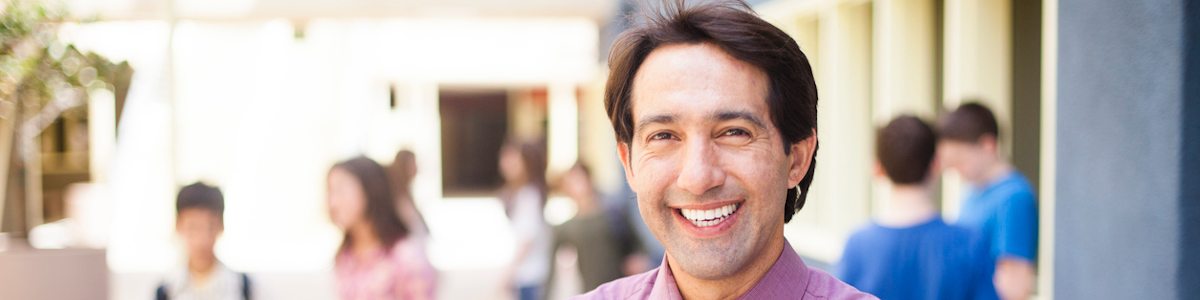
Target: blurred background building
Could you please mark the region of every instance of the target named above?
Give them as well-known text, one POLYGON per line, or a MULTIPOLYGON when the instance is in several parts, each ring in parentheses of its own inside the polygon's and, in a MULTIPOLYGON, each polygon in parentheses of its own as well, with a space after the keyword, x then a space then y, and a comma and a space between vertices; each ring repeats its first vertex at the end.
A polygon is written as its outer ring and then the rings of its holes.
MULTIPOLYGON (((161 272, 180 261, 173 234, 174 193, 179 186, 199 179, 221 186, 227 196, 226 231, 216 248, 219 258, 231 267, 253 274, 265 299, 333 299, 332 257, 342 236, 328 220, 324 201, 326 172, 333 162, 360 153, 386 164, 399 149, 411 149, 419 159, 413 194, 434 236, 428 253, 440 276, 439 296, 446 299, 489 298, 504 289, 499 275, 514 247, 501 205, 493 199, 500 180, 496 154, 507 136, 546 138, 551 179, 580 159, 591 165, 601 191, 618 195, 625 185, 602 101, 608 46, 636 7, 634 1, 513 0, 68 0, 60 6, 72 16, 52 25, 59 41, 105 59, 91 63, 117 70, 104 73, 107 85, 80 89, 88 94, 26 138, 39 140, 32 156, 22 156, 20 102, 0 98, 0 166, 5 166, 2 228, 8 240, 29 239, 36 248, 99 248, 59 267, 93 266, 99 279, 82 277, 116 300, 149 298, 161 272), (89 242, 74 244, 54 239, 54 223, 89 242)), ((792 35, 812 61, 820 93, 820 162, 810 201, 784 232, 795 248, 815 266, 834 264, 849 233, 883 207, 884 187, 870 177, 875 127, 903 112, 931 119, 967 98, 983 100, 999 115, 1004 152, 1038 189, 1041 228, 1037 295, 1045 299, 1189 298, 1200 292, 1200 103, 1200 5, 1184 0, 1127 1, 1031 0, 751 0, 757 12, 792 35)), ((56 277, 57 271, 31 261, 32 250, 21 251, 0 249, 0 291, 19 281, 54 286, 29 271, 56 277)), ((946 174, 939 202, 949 220, 958 212, 961 181, 946 174)), ((545 215, 552 224, 572 217, 572 203, 553 193, 545 215)), ((555 296, 578 293, 577 279, 562 274, 555 296)))

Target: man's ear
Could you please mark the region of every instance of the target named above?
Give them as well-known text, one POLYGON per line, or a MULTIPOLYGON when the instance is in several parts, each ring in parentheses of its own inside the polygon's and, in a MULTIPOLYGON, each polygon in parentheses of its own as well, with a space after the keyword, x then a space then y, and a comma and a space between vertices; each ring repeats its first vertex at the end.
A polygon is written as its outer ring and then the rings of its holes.
POLYGON ((815 151, 818 138, 815 127, 810 137, 789 145, 790 149, 789 161, 790 160, 788 175, 788 188, 797 186, 806 176, 812 161, 812 156, 815 151))
POLYGON ((935 154, 930 164, 929 168, 929 173, 931 177, 940 177, 942 171, 943 165, 942 167, 941 159, 935 154))
POLYGON ((875 160, 872 164, 872 175, 875 177, 885 177, 886 175, 884 170, 880 162, 881 161, 875 160))
POLYGON ((631 150, 630 145, 624 142, 618 141, 617 144, 617 149, 621 163, 623 167, 626 181, 630 186, 631 189, 634 188, 634 174, 632 169, 630 160, 631 158, 631 150))
POLYGON ((984 134, 979 138, 978 142, 979 146, 983 148, 986 152, 995 154, 999 155, 998 142, 998 138, 994 135, 988 134, 984 134))

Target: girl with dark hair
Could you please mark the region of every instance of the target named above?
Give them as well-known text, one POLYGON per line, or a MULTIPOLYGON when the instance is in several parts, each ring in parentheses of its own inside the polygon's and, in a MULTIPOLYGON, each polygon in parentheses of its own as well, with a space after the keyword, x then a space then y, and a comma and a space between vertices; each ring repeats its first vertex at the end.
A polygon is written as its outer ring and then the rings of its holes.
POLYGON ((329 170, 327 200, 331 221, 346 234, 335 258, 335 274, 337 278, 339 296, 343 299, 433 299, 437 275, 425 255, 424 244, 419 238, 412 238, 408 227, 396 212, 393 194, 385 169, 373 160, 360 156, 336 164, 329 170))
POLYGON ((520 300, 543 298, 544 293, 542 285, 549 276, 552 244, 552 233, 543 216, 543 209, 546 198, 546 189, 545 176, 546 162, 543 145, 536 142, 518 142, 510 141, 500 150, 499 167, 505 182, 500 196, 517 240, 516 258, 509 272, 510 280, 520 300))

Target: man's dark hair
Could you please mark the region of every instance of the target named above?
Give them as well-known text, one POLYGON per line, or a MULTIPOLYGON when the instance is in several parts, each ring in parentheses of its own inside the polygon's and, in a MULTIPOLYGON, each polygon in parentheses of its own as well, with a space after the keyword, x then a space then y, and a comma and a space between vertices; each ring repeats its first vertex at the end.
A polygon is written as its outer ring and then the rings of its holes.
MULTIPOLYGON (((643 8, 644 20, 635 20, 633 27, 623 33, 614 41, 609 58, 610 71, 604 96, 606 109, 619 141, 631 147, 633 130, 631 95, 636 72, 647 56, 658 47, 674 44, 694 44, 707 43, 718 47, 730 56, 763 70, 769 79, 769 94, 765 100, 770 110, 771 121, 783 138, 784 153, 790 153, 790 145, 814 136, 817 125, 817 90, 808 59, 793 39, 780 29, 761 19, 743 1, 707 1, 690 7, 682 0, 664 3, 663 7, 643 8)), ((788 188, 784 214, 785 223, 803 207, 814 175, 816 148, 806 175, 796 188, 788 188)))
POLYGON ((981 138, 988 135, 998 139, 999 135, 998 126, 996 119, 992 111, 985 106, 977 102, 969 102, 960 106, 953 111, 944 116, 939 123, 938 128, 940 139, 974 144, 979 143, 981 138))
POLYGON ((224 204, 223 194, 218 187, 208 185, 200 182, 196 182, 181 188, 177 196, 176 205, 176 212, 177 216, 183 211, 187 209, 199 209, 208 210, 223 220, 224 204))
MULTIPOLYGON (((363 192, 365 202, 364 217, 379 241, 388 251, 400 240, 406 237, 409 233, 409 229, 403 221, 397 211, 394 199, 394 193, 390 184, 387 172, 382 166, 373 160, 364 156, 359 156, 337 163, 329 170, 339 169, 347 172, 357 179, 363 192)), ((341 251, 347 250, 352 243, 351 236, 348 231, 344 237, 341 247, 341 251)))
POLYGON ((937 136, 932 128, 919 118, 909 115, 903 115, 892 120, 884 127, 878 131, 876 143, 876 156, 886 175, 894 184, 918 184, 928 178, 936 150, 937 136))

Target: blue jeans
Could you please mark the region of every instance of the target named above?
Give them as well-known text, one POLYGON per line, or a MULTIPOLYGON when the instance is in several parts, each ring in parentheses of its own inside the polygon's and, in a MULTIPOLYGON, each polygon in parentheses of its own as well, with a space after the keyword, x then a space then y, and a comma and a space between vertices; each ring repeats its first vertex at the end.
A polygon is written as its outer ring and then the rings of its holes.
POLYGON ((541 298, 540 286, 536 285, 523 285, 518 287, 518 300, 537 300, 541 298))

